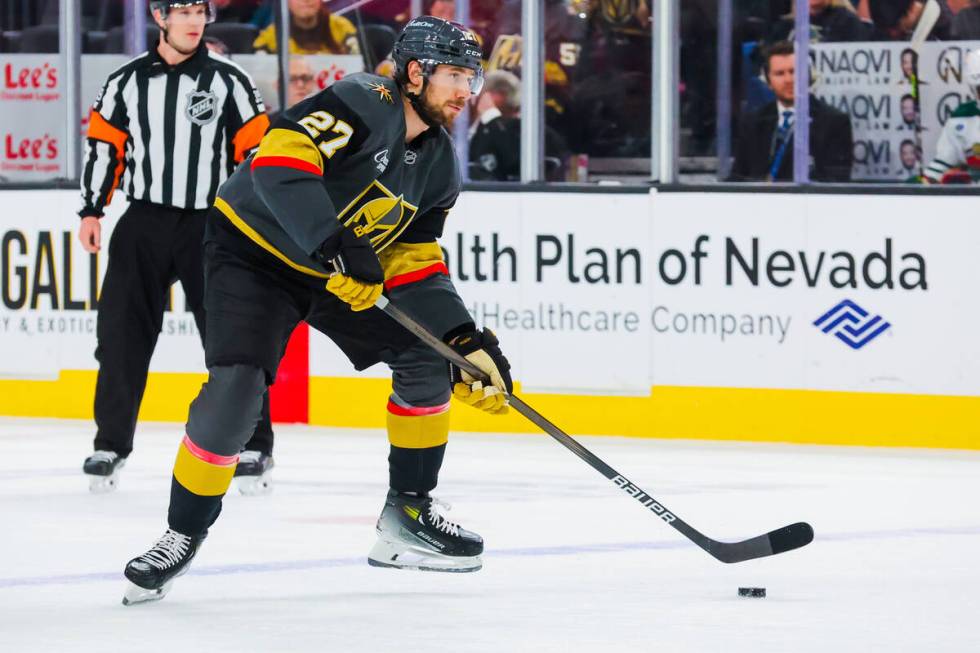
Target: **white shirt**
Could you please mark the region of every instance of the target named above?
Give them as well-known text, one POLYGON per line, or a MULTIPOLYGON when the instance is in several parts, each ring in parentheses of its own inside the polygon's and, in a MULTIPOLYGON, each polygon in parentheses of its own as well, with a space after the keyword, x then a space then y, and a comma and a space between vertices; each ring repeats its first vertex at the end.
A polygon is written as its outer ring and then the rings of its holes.
POLYGON ((789 121, 789 126, 793 125, 795 121, 795 110, 794 106, 787 106, 778 101, 777 102, 777 128, 781 127, 786 119, 787 112, 790 112, 789 121))
POLYGON ((502 115, 499 109, 495 107, 493 107, 483 112, 479 118, 479 120, 472 125, 469 130, 469 137, 472 138, 475 134, 479 125, 485 125, 502 115))

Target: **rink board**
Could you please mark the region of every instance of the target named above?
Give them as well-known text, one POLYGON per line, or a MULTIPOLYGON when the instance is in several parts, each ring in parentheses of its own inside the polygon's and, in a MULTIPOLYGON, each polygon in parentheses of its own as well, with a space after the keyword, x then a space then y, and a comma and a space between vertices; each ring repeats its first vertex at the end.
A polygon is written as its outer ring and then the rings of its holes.
MULTIPOLYGON (((980 314, 974 295, 980 267, 975 260, 980 238, 972 197, 662 193, 643 194, 523 193, 465 193, 452 213, 442 242, 453 279, 478 322, 496 330, 528 401, 571 433, 848 444, 980 448, 976 379, 980 370, 980 347, 973 333, 980 314)), ((3 192, 7 220, 0 245, 2 288, 0 315, 0 414, 90 418, 96 366, 94 302, 107 258, 86 256, 74 236, 77 195, 72 192, 3 192)), ((310 338, 309 421, 316 425, 382 427, 388 385, 384 368, 358 376, 327 339, 315 333, 310 338)), ((156 352, 141 419, 182 421, 204 377, 203 357, 194 323, 177 286, 156 352)), ((454 429, 522 433, 533 429, 517 415, 495 420, 462 408, 454 411, 454 429)), ((118 197, 104 223, 106 238, 124 202, 118 197)))

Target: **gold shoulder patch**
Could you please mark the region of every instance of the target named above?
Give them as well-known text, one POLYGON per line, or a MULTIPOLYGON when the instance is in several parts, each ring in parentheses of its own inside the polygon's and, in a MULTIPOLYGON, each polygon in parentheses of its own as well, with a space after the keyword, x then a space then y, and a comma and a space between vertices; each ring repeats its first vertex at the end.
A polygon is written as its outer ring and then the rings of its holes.
POLYGON ((378 93, 380 101, 386 101, 389 103, 393 103, 393 98, 390 89, 382 83, 370 83, 370 89, 378 93))

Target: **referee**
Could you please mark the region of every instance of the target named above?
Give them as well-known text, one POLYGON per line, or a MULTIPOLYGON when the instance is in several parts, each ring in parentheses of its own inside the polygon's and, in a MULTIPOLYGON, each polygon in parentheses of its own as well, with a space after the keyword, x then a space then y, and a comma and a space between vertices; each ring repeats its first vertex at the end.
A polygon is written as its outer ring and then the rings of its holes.
MULTIPOLYGON (((83 203, 79 237, 86 252, 101 251, 101 217, 116 188, 122 186, 130 202, 112 234, 106 275, 98 306, 96 359, 100 362, 94 408, 97 431, 93 453, 83 465, 93 492, 112 491, 117 485, 118 473, 132 449, 134 433, 151 357, 159 335, 172 284, 179 279, 203 340, 206 336, 203 302, 203 239, 206 211, 213 203, 219 186, 260 141, 270 124, 260 95, 248 73, 226 59, 210 53, 202 41, 206 24, 214 20, 215 9, 209 0, 151 0, 150 8, 161 33, 159 45, 111 73, 91 112, 81 184, 83 203)), ((237 468, 242 493, 258 493, 269 488, 265 473, 271 468, 273 439, 266 393, 262 414, 237 468)))

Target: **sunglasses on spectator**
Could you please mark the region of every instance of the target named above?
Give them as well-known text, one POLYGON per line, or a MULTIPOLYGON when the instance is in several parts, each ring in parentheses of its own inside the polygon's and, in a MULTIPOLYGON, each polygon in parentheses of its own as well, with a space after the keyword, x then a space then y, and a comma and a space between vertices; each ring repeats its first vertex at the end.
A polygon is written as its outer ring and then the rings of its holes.
POLYGON ((308 84, 314 82, 314 76, 309 74, 304 74, 300 75, 290 75, 289 80, 290 84, 308 84))

